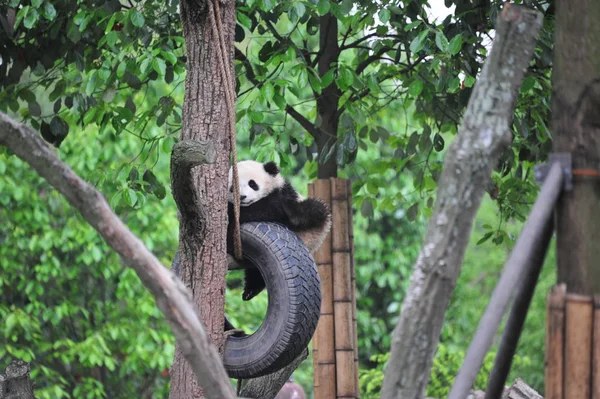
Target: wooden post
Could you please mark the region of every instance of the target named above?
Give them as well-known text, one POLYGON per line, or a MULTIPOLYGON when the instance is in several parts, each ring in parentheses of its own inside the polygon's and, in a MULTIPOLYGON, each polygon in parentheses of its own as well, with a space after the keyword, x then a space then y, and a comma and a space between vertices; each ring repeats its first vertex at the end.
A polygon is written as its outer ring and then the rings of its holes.
POLYGON ((592 370, 592 399, 600 399, 600 296, 594 296, 593 337, 592 370))
MULTIPOLYGON (((314 399, 330 399, 336 397, 336 375, 334 318, 333 299, 333 270, 331 234, 330 233, 315 255, 315 260, 317 264, 322 288, 321 314, 313 342, 314 346, 316 340, 316 352, 313 347, 314 391, 314 399)), ((324 201, 331 206, 331 185, 329 179, 319 179, 309 186, 309 194, 324 201)))
POLYGON ((356 317, 356 302, 353 251, 352 214, 350 182, 344 179, 331 178, 318 180, 308 187, 309 196, 321 199, 330 205, 332 213, 332 232, 315 256, 322 284, 322 298, 321 316, 313 342, 314 388, 315 399, 352 398, 359 398, 358 373, 358 359, 356 317))
POLYGON ((564 338, 565 305, 566 287, 564 284, 560 284, 553 287, 547 298, 547 314, 546 337, 545 379, 545 395, 546 399, 563 399, 563 368, 564 338))
POLYGON ((352 191, 352 185, 350 181, 347 186, 348 210, 348 218, 349 234, 351 254, 350 253, 351 269, 351 279, 352 301, 352 323, 354 338, 354 370, 356 374, 355 377, 355 391, 358 398, 360 395, 358 374, 359 372, 359 355, 358 348, 357 327, 358 329, 357 320, 356 285, 355 270, 355 256, 354 245, 353 222, 352 191))
POLYGON ((352 306, 351 253, 350 244, 348 202, 347 187, 348 181, 343 179, 331 178, 332 219, 332 244, 333 266, 333 286, 335 333, 336 371, 337 398, 354 398, 358 396, 355 391, 354 342, 353 315, 352 306))
POLYGON ((565 349, 564 366, 564 390, 565 398, 579 398, 586 399, 590 398, 592 353, 593 302, 591 297, 572 294, 567 294, 566 299, 565 322, 565 340, 564 345, 565 349))

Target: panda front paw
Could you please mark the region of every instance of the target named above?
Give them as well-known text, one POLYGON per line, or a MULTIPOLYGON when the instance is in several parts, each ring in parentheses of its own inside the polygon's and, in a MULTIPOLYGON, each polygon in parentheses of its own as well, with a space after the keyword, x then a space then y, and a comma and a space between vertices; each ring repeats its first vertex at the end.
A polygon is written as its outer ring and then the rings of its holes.
POLYGON ((242 295, 243 300, 245 301, 249 301, 261 292, 263 288, 258 289, 254 288, 254 289, 246 287, 242 295))
POLYGON ((245 282, 244 291, 242 295, 242 300, 247 301, 253 298, 261 292, 265 287, 265 283, 263 278, 258 269, 245 269, 245 282))

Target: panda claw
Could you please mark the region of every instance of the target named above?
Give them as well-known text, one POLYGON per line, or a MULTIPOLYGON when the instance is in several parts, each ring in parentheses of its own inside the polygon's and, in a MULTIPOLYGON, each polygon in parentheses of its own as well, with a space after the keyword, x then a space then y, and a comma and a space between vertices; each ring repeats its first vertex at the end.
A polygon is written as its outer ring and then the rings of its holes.
POLYGON ((260 293, 260 290, 249 289, 245 289, 242 295, 242 299, 245 301, 249 301, 250 300, 260 293))

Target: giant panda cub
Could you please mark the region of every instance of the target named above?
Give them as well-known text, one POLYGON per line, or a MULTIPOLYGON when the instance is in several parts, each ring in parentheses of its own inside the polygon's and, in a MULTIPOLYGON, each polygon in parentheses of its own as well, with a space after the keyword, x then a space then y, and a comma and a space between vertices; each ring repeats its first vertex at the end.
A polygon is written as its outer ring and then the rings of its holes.
MULTIPOLYGON (((240 224, 252 222, 276 222, 285 226, 297 234, 311 253, 315 252, 322 244, 331 227, 331 213, 327 205, 318 199, 304 199, 280 173, 278 167, 274 162, 262 163, 250 160, 238 162, 238 170, 240 190, 240 224)), ((245 285, 243 295, 244 300, 250 300, 265 288, 265 283, 258 269, 248 267, 245 271, 245 285)), ((229 176, 229 189, 227 249, 228 253, 233 253, 233 238, 234 222, 232 172, 230 167, 229 176)))

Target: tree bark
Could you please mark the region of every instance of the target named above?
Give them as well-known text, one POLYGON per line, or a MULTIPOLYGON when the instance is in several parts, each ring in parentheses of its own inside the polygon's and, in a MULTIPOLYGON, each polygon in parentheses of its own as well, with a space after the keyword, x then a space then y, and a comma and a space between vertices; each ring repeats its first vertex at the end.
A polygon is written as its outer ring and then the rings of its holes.
MULTIPOLYGON (((326 148, 330 149, 336 143, 338 130, 339 120, 338 109, 341 93, 334 81, 328 87, 324 88, 321 95, 316 97, 318 119, 316 124, 317 132, 315 140, 320 154, 326 148)), ((322 77, 333 68, 337 68, 340 52, 338 41, 338 20, 333 14, 329 13, 320 17, 320 55, 318 63, 318 67, 319 75, 322 77)), ((335 152, 332 155, 326 162, 318 165, 318 179, 326 179, 332 177, 337 177, 337 168, 335 152)))
POLYGON ((403 304, 401 315, 392 337, 391 355, 386 369, 381 399, 396 398, 423 398, 428 381, 430 370, 444 319, 445 312, 457 280, 474 219, 491 174, 502 151, 508 148, 511 138, 510 128, 515 104, 524 75, 535 47, 536 38, 542 22, 542 15, 523 7, 507 4, 498 18, 496 36, 493 47, 471 96, 459 133, 447 153, 442 175, 438 184, 437 199, 421 252, 415 264, 410 286, 403 304))
POLYGON ((30 365, 22 360, 13 360, 6 368, 4 375, 0 375, 0 399, 35 399, 33 382, 30 379, 30 365))
MULTIPOLYGON (((0 112, 0 144, 5 145, 19 157, 31 166, 54 187, 64 195, 67 199, 100 234, 103 238, 122 258, 125 263, 134 269, 144 284, 155 296, 157 305, 166 317, 173 330, 178 347, 182 349, 182 355, 191 363, 191 369, 200 384, 211 398, 234 398, 233 391, 217 351, 206 334, 195 309, 191 304, 191 294, 172 273, 164 267, 137 237, 132 234, 118 217, 114 214, 101 194, 95 188, 84 181, 59 159, 55 151, 32 129, 16 122, 0 112)), ((209 154, 202 162, 211 162, 209 154)))
MULTIPOLYGON (((600 26, 597 21, 600 16, 600 3, 586 0, 558 0, 556 6, 556 21, 553 74, 552 117, 552 130, 554 138, 554 152, 571 152, 574 171, 585 169, 596 171, 600 169, 600 43, 600 26)), ((566 283, 568 292, 589 295, 600 293, 600 223, 600 187, 597 176, 587 177, 574 174, 572 191, 563 193, 557 208, 557 249, 558 281, 566 283)))
POLYGON ((252 398, 271 399, 275 398, 283 386, 289 379, 294 370, 308 357, 308 349, 305 349, 301 354, 288 365, 277 372, 260 377, 248 380, 239 394, 241 398, 252 398))
MULTIPOLYGON (((178 201, 180 220, 179 242, 180 266, 179 276, 187 287, 192 291, 193 301, 200 311, 200 316, 215 345, 221 354, 225 343, 224 328, 224 298, 226 266, 227 195, 230 145, 229 134, 229 118, 225 96, 228 84, 235 88, 234 81, 228 83, 220 71, 218 56, 219 37, 214 36, 209 14, 219 1, 221 28, 218 34, 223 35, 226 48, 225 60, 233 72, 233 44, 235 21, 235 2, 231 0, 215 0, 202 1, 180 0, 184 36, 186 43, 188 69, 186 79, 181 140, 200 141, 209 141, 215 146, 217 157, 215 164, 199 166, 191 172, 190 181, 193 186, 189 189, 194 199, 191 207, 181 208, 184 198, 178 201)), ((170 399, 203 397, 194 377, 193 371, 183 355, 182 348, 177 346, 171 373, 171 384, 170 399)), ((178 181, 171 181, 174 188, 178 185, 178 181)))

